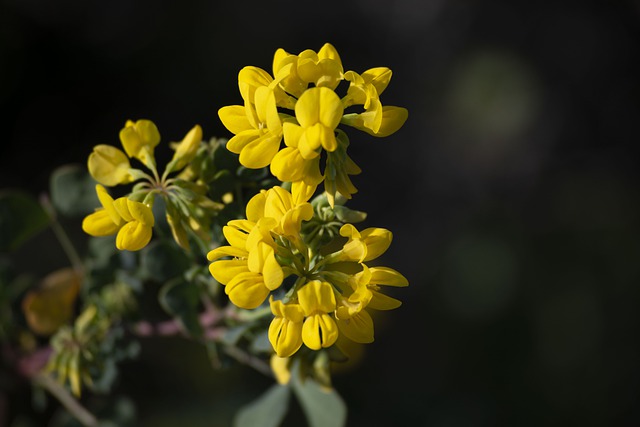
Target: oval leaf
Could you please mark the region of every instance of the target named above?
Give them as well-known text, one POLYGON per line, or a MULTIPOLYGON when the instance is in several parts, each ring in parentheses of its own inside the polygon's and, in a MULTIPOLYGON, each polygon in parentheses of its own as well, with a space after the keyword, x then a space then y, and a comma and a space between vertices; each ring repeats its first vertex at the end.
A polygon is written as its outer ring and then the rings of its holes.
POLYGON ((257 399, 240 409, 234 420, 233 427, 276 427, 280 426, 288 410, 290 390, 288 386, 275 384, 257 399))
POLYGON ((4 191, 0 195, 0 251, 11 251, 15 250, 22 244, 41 231, 48 225, 50 220, 48 215, 36 199, 27 193, 19 190, 4 191))
POLYGON ((58 167, 52 174, 50 180, 50 190, 52 203, 56 210, 63 215, 71 217, 77 217, 86 215, 93 212, 100 204, 95 191, 96 182, 84 167, 74 164, 58 167))
POLYGON ((344 402, 334 389, 323 387, 317 382, 309 377, 301 379, 299 374, 292 374, 291 383, 295 394, 299 401, 311 427, 342 427, 346 426, 347 409, 344 402))

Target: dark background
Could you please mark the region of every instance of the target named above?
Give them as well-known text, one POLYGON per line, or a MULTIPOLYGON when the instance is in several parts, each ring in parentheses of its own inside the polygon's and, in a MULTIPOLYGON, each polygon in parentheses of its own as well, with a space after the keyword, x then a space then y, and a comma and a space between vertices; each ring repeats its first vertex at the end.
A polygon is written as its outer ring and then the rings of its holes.
MULTIPOLYGON (((127 119, 149 118, 157 124, 164 141, 179 140, 197 122, 208 136, 230 136, 216 117, 219 107, 240 103, 236 73, 247 64, 270 70, 273 54, 279 46, 294 54, 331 42, 340 53, 344 67, 360 72, 375 66, 388 66, 394 74, 381 102, 408 108, 410 118, 399 132, 381 140, 346 127, 352 143, 348 151, 364 171, 353 179, 359 191, 348 206, 369 212, 367 225, 385 227, 394 232, 394 242, 381 261, 405 274, 411 286, 393 293, 405 304, 376 318, 376 339, 355 369, 335 376, 335 387, 349 405, 349 426, 640 426, 639 396, 640 212, 638 177, 640 105, 640 3, 631 1, 584 2, 428 1, 223 2, 2 0, 0 10, 0 186, 24 188, 36 194, 47 189, 50 171, 65 163, 84 163, 94 144, 118 144, 118 132, 127 119)), ((119 391, 136 400, 140 426, 198 426, 227 425, 231 413, 267 388, 271 382, 247 368, 220 373, 211 370, 201 349, 180 343, 151 343, 140 361, 124 367, 124 379, 119 391)), ((52 247, 36 268, 63 261, 59 250, 52 247)))

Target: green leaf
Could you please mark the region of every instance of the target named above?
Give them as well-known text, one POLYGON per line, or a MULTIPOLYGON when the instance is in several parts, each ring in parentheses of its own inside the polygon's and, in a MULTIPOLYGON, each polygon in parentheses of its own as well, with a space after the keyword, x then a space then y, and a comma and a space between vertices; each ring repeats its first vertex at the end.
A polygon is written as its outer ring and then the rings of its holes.
POLYGON ((294 393, 298 399, 307 418, 311 427, 344 427, 346 424, 347 408, 344 402, 334 389, 330 389, 323 387, 310 377, 300 378, 300 370, 294 368, 292 371, 291 382, 294 393))
POLYGON ((264 353, 268 354, 273 351, 273 347, 268 337, 268 331, 264 330, 255 336, 255 338, 251 341, 250 350, 254 353, 264 353))
POLYGON ((158 296, 159 301, 164 310, 176 318, 190 335, 198 337, 202 335, 202 327, 199 320, 198 309, 200 298, 198 286, 192 283, 187 282, 180 277, 165 284, 160 290, 158 296))
POLYGON ((223 343, 229 346, 235 346, 238 342, 247 331, 251 325, 246 324, 242 324, 237 326, 231 327, 226 330, 221 339, 223 343))
POLYGON ((19 246, 44 229, 50 223, 50 218, 42 207, 34 197, 25 192, 18 190, 8 190, 0 193, 0 251, 11 251, 16 250, 19 246))
POLYGON ((192 266, 184 251, 171 241, 159 241, 150 244, 141 251, 141 272, 142 278, 155 280, 159 282, 165 282, 176 277, 180 276, 192 266))
POLYGON ((52 203, 56 210, 63 215, 71 217, 77 217, 86 215, 93 212, 100 204, 95 191, 96 182, 87 171, 86 168, 74 164, 58 167, 52 174, 50 180, 50 190, 52 203))
POLYGON ((351 224, 360 222, 364 221, 367 217, 367 213, 360 211, 350 209, 345 206, 341 205, 335 205, 334 210, 336 217, 341 221, 345 223, 351 223, 351 224))
POLYGON ((276 427, 280 426, 288 410, 290 391, 289 387, 283 385, 275 384, 257 399, 240 409, 234 420, 233 427, 276 427))

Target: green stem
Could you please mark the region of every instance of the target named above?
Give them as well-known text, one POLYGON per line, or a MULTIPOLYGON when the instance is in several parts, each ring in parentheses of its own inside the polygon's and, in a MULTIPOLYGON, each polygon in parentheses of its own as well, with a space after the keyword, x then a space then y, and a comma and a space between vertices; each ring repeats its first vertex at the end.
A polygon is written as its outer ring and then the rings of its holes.
POLYGON ((48 197, 44 194, 41 198, 41 204, 49 216, 51 221, 50 225, 63 250, 76 271, 81 272, 84 270, 84 264, 76 249, 63 228, 58 221, 56 211, 48 197))
POLYGON ((67 389, 62 386, 49 375, 40 372, 33 377, 33 381, 42 387, 54 396, 84 427, 97 427, 99 424, 95 416, 91 413, 75 399, 67 389))

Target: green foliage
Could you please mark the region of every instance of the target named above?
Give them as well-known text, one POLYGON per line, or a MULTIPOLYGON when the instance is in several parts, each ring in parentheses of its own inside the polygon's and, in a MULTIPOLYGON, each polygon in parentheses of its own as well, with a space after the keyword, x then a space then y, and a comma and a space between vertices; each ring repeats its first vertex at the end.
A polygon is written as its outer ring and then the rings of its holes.
POLYGON ((167 240, 163 241, 158 241, 151 244, 141 251, 140 258, 140 272, 142 279, 152 280, 163 283, 180 276, 191 267, 191 263, 187 255, 171 241, 167 240))
POLYGON ((288 410, 291 392, 289 386, 275 384, 257 399, 242 408, 237 414, 234 420, 233 427, 278 427, 282 422, 288 410))
POLYGON ((91 213, 99 204, 95 191, 96 182, 87 171, 85 167, 73 164, 75 165, 65 165, 54 170, 50 178, 50 193, 51 201, 58 213, 70 217, 78 217, 91 213))
POLYGON ((198 308, 200 304, 200 289, 196 284, 185 280, 180 276, 166 283, 160 290, 158 297, 161 305, 167 313, 171 314, 177 318, 184 329, 193 337, 201 337, 203 331, 198 314, 198 308))
POLYGON ((0 251, 12 251, 17 249, 21 245, 44 229, 48 224, 50 220, 46 212, 34 197, 23 191, 19 190, 6 190, 0 193, 0 251))
POLYGON ((342 427, 346 425, 347 408, 344 402, 334 389, 321 386, 320 384, 310 377, 301 378, 293 369, 291 383, 293 391, 301 405, 309 422, 310 427, 342 427))

